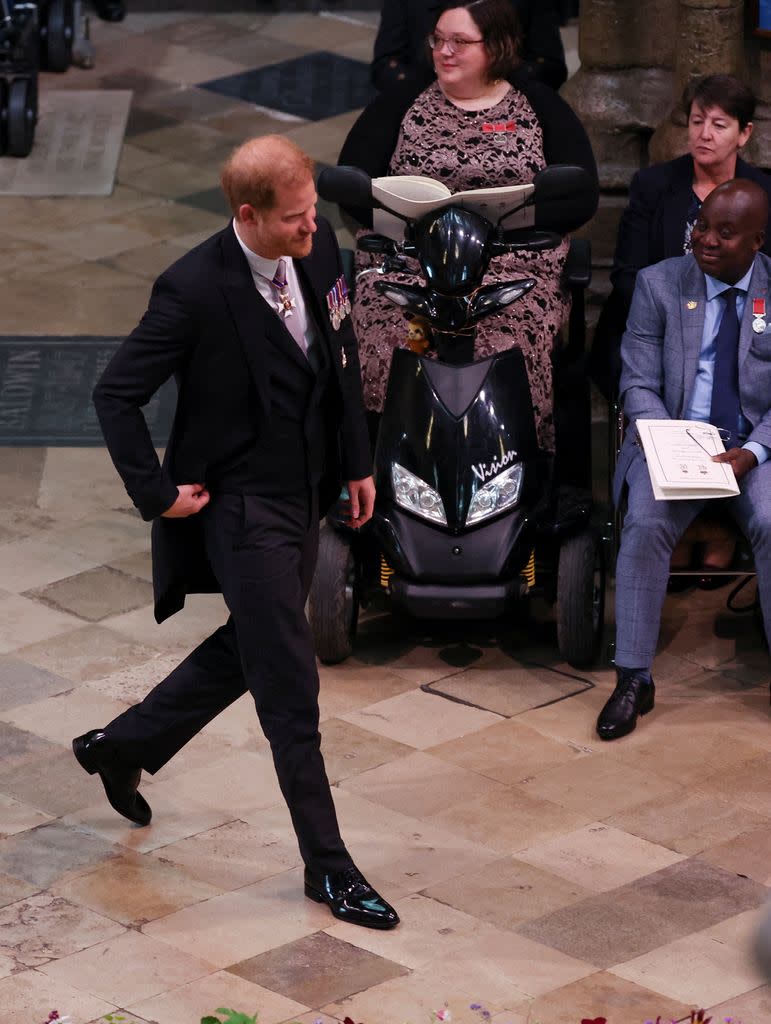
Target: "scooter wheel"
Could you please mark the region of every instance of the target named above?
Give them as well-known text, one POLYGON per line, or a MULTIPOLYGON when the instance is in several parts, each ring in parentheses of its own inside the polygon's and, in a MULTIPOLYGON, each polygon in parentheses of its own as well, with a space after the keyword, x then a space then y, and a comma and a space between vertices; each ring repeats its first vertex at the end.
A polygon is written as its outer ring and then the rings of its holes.
POLYGON ((66 71, 72 62, 72 55, 75 31, 75 24, 73 0, 50 0, 45 27, 45 51, 43 56, 45 65, 48 70, 58 72, 66 71))
POLYGON ((589 668, 597 659, 602 641, 604 621, 605 574, 604 557, 601 539, 595 530, 588 529, 564 540, 559 553, 557 585, 557 623, 558 645, 561 656, 574 668, 589 668))
POLYGON ((324 664, 333 664, 341 662, 351 654, 358 621, 359 598, 358 568, 350 541, 330 527, 325 525, 320 534, 317 564, 308 599, 308 616, 318 657, 324 664))
POLYGON ((19 78, 12 82, 8 91, 7 117, 6 134, 8 155, 16 157, 25 157, 29 155, 33 144, 36 121, 36 108, 34 88, 29 78, 19 78))

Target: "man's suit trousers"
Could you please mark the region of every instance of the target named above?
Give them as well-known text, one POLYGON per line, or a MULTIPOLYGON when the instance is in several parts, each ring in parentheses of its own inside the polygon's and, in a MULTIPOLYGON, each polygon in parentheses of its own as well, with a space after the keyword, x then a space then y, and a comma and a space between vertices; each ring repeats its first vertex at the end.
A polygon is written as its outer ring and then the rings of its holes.
MULTIPOLYGON (((629 668, 650 668, 656 651, 672 553, 677 542, 693 519, 711 500, 658 501, 654 499, 646 462, 640 452, 632 461, 627 472, 628 500, 616 570, 616 665, 629 668)), ((728 499, 720 499, 751 543, 756 565, 759 593, 767 637, 771 635, 771 459, 746 473, 740 482, 741 495, 728 499)))
POLYGON ((207 553, 230 613, 228 621, 197 648, 139 704, 127 710, 106 728, 107 735, 127 762, 154 773, 211 720, 249 689, 252 693, 262 728, 270 744, 279 783, 288 806, 305 864, 318 872, 339 870, 352 864, 340 835, 332 797, 320 749, 318 698, 319 684, 311 633, 303 610, 315 567, 318 538, 317 500, 314 493, 287 496, 219 495, 203 511, 207 553))

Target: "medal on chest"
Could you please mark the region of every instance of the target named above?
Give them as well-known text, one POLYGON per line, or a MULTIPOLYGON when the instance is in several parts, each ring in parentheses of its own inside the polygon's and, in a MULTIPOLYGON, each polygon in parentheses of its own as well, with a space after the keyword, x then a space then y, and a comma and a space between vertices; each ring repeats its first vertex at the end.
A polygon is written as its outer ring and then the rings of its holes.
POLYGON ((754 298, 752 301, 752 311, 753 317, 752 328, 754 332, 760 334, 764 332, 766 328, 766 306, 765 299, 761 298, 754 298))

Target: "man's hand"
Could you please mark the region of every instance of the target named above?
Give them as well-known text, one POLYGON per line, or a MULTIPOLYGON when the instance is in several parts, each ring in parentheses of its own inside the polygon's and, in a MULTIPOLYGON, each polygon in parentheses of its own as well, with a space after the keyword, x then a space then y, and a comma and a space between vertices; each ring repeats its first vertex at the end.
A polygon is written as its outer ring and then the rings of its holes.
POLYGON ((347 482, 349 495, 347 524, 354 528, 359 528, 371 519, 374 510, 375 492, 374 478, 370 476, 365 479, 347 482))
POLYGON ((713 461, 730 463, 738 482, 745 474, 757 465, 757 459, 755 455, 751 450, 745 448, 735 447, 723 453, 713 456, 713 461))
POLYGON ((204 484, 184 484, 178 486, 178 496, 175 502, 161 516, 170 518, 185 517, 198 513, 210 500, 210 495, 204 484))

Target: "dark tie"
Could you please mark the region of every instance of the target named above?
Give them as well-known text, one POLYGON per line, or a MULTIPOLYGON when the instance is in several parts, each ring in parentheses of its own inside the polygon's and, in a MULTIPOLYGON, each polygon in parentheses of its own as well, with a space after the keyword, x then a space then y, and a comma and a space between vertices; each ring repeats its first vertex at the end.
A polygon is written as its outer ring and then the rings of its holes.
POLYGON ((715 356, 710 418, 712 424, 728 431, 730 435, 725 441, 726 450, 738 445, 737 433, 741 410, 739 395, 738 370, 738 347, 740 326, 736 306, 737 289, 730 288, 721 294, 725 301, 725 307, 715 339, 715 356))

